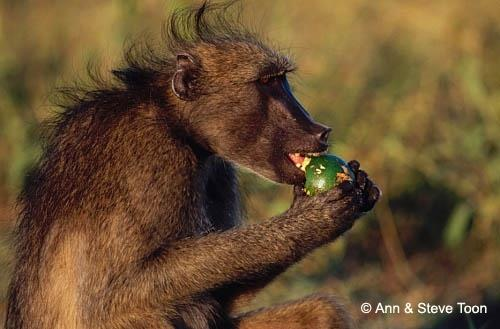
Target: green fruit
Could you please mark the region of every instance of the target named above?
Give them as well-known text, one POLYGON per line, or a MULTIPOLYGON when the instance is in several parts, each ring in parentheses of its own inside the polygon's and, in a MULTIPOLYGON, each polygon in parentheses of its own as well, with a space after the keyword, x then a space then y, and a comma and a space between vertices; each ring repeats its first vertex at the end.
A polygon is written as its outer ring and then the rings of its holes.
POLYGON ((316 157, 312 157, 305 168, 305 174, 306 180, 304 188, 307 195, 312 196, 331 189, 343 181, 348 180, 354 180, 354 174, 345 161, 334 155, 328 154, 316 157))

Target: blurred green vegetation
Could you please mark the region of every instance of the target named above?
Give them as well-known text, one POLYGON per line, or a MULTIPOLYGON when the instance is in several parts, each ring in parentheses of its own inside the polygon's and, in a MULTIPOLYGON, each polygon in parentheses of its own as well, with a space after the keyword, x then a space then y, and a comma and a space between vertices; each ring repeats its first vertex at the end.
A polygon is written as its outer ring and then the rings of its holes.
MULTIPOLYGON (((500 8, 497 0, 379 1, 280 0, 276 1, 255 0, 244 2, 244 18, 286 52, 290 52, 301 69, 291 80, 298 97, 317 119, 334 127, 332 151, 347 159, 356 158, 383 189, 384 195, 375 212, 359 221, 345 237, 316 251, 259 294, 253 306, 267 305, 319 291, 334 293, 344 298, 363 328, 479 328, 486 322, 492 329, 500 311, 500 231, 500 8), (488 315, 467 317, 455 313, 448 317, 415 314, 365 315, 358 310, 364 301, 404 305, 408 302, 451 303, 463 301, 473 304, 487 303, 488 315)), ((39 155, 38 124, 55 111, 48 99, 54 88, 83 76, 87 62, 101 62, 105 72, 118 63, 124 41, 138 35, 159 32, 161 23, 170 9, 192 1, 130 0, 96 1, 0 0, 0 320, 4 309, 6 289, 12 257, 11 232, 16 215, 15 200, 27 169, 39 155)), ((250 221, 263 219, 286 209, 290 203, 290 187, 276 185, 243 172, 241 176, 250 221)))

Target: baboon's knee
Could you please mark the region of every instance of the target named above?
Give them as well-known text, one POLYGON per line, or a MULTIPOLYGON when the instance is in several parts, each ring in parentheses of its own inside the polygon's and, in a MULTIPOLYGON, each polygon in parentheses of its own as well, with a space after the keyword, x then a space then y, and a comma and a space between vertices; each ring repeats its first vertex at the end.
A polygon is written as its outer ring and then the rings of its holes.
POLYGON ((352 319, 342 304, 332 296, 324 295, 315 295, 297 301, 282 305, 249 313, 238 319, 238 329, 340 329, 355 329, 356 327, 352 319))
POLYGON ((300 309, 304 317, 309 319, 311 324, 307 326, 311 328, 352 329, 356 328, 355 323, 343 304, 336 298, 332 296, 323 294, 312 296, 306 299, 302 302, 308 305, 300 309))

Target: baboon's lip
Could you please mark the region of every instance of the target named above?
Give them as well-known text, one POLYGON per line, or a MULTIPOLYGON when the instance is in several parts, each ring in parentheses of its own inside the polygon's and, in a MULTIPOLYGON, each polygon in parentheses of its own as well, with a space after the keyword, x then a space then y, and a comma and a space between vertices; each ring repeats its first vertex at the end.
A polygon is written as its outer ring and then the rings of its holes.
POLYGON ((302 153, 288 153, 287 155, 290 160, 295 166, 304 172, 306 167, 309 163, 311 157, 316 157, 326 153, 326 151, 322 152, 302 153))

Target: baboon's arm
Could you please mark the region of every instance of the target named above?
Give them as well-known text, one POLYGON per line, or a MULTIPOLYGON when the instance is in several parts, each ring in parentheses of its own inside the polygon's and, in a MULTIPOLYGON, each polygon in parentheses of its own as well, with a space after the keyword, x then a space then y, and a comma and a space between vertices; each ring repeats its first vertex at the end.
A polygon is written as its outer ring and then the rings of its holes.
MULTIPOLYGON (((339 190, 321 198, 310 198, 281 215, 264 222, 246 227, 233 229, 204 236, 175 242, 162 250, 155 252, 158 256, 147 263, 142 272, 142 279, 135 282, 149 282, 148 288, 156 290, 163 289, 169 299, 176 299, 235 283, 241 284, 250 283, 276 275, 290 265, 297 261, 314 248, 332 240, 350 228, 359 210, 352 196, 342 196, 343 192, 339 190)), ((141 291, 143 287, 133 287, 141 291)))
POLYGON ((170 301, 175 302, 189 296, 197 296, 209 291, 215 292, 218 288, 229 288, 234 287, 241 291, 264 282, 268 281, 312 250, 334 239, 351 227, 357 217, 372 208, 378 199, 380 192, 366 176, 364 172, 358 171, 355 184, 348 183, 311 198, 298 193, 301 188, 296 188, 294 203, 288 211, 267 221, 245 227, 210 233, 200 237, 193 237, 171 242, 155 250, 140 262, 135 262, 136 266, 130 266, 112 281, 119 283, 121 288, 113 295, 113 299, 132 300, 138 305, 146 303, 163 304, 170 301))

